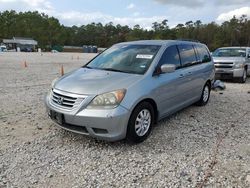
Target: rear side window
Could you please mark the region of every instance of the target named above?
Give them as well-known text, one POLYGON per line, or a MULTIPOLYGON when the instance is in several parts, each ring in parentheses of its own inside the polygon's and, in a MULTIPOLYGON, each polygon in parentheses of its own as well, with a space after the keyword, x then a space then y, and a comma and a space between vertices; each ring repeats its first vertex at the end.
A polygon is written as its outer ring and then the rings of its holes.
POLYGON ((175 68, 180 68, 181 64, 180 63, 180 59, 179 54, 177 48, 177 46, 173 45, 175 46, 171 46, 166 49, 160 60, 159 65, 160 66, 164 64, 173 64, 177 67, 175 68))
POLYGON ((195 46, 198 54, 197 53, 199 61, 203 63, 209 62, 211 61, 211 57, 208 51, 205 46, 201 45, 197 45, 195 46))
POLYGON ((180 44, 182 45, 178 45, 179 52, 180 54, 181 62, 183 67, 190 66, 193 64, 195 64, 197 60, 196 61, 196 56, 193 46, 188 44, 180 44))

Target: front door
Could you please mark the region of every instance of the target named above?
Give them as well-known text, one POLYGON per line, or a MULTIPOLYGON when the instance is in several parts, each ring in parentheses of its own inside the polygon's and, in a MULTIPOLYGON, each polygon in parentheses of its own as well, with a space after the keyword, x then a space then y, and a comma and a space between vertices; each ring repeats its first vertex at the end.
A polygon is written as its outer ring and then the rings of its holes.
POLYGON ((187 82, 185 70, 181 68, 180 56, 179 55, 178 50, 176 45, 175 45, 168 47, 163 54, 158 64, 158 69, 164 64, 173 64, 176 66, 176 70, 174 72, 170 73, 162 73, 158 76, 154 76, 154 80, 155 88, 153 92, 153 94, 155 97, 157 101, 159 112, 159 117, 161 118, 174 112, 181 108, 182 104, 185 99, 185 93, 184 91, 186 87, 187 82))

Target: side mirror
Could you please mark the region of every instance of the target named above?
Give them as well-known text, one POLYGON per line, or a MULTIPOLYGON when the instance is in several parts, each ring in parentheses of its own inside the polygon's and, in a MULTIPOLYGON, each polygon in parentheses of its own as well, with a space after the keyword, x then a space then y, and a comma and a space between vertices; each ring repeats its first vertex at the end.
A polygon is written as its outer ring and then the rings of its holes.
POLYGON ((176 70, 176 66, 173 64, 163 64, 161 67, 161 72, 164 73, 171 73, 175 71, 176 70))

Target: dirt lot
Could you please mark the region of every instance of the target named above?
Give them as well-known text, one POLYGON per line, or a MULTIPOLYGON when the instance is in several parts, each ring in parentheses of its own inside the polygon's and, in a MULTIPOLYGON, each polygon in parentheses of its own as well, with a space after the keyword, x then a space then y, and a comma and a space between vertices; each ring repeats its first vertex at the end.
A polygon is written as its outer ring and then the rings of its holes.
POLYGON ((123 141, 111 143, 96 140, 88 137, 67 132, 57 127, 47 116, 43 102, 44 94, 49 90, 51 81, 60 75, 60 68, 63 64, 65 72, 79 67, 93 57, 93 54, 46 53, 42 55, 35 53, 0 53, 0 187, 136 187, 250 187, 250 77, 246 84, 226 83, 227 89, 223 91, 211 92, 211 99, 207 106, 203 107, 192 106, 158 123, 149 138, 144 142, 138 145, 131 145, 123 141), (28 68, 23 67, 25 60, 28 68))

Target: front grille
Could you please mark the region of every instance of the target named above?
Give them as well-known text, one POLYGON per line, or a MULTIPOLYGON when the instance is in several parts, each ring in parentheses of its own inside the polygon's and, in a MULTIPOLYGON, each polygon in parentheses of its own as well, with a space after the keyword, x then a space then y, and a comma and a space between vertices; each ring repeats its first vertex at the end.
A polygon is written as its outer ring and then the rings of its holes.
POLYGON ((232 62, 219 62, 219 64, 226 64, 230 65, 234 63, 232 62))
POLYGON ((234 64, 233 62, 216 62, 215 64, 215 68, 233 68, 234 64))
POLYGON ((234 66, 230 66, 220 65, 215 65, 215 68, 232 68, 234 66))
POLYGON ((52 90, 51 96, 51 100, 50 98, 52 104, 57 105, 55 106, 60 107, 68 109, 72 109, 80 105, 80 103, 86 98, 82 97, 78 97, 71 94, 66 94, 58 91, 52 90))

